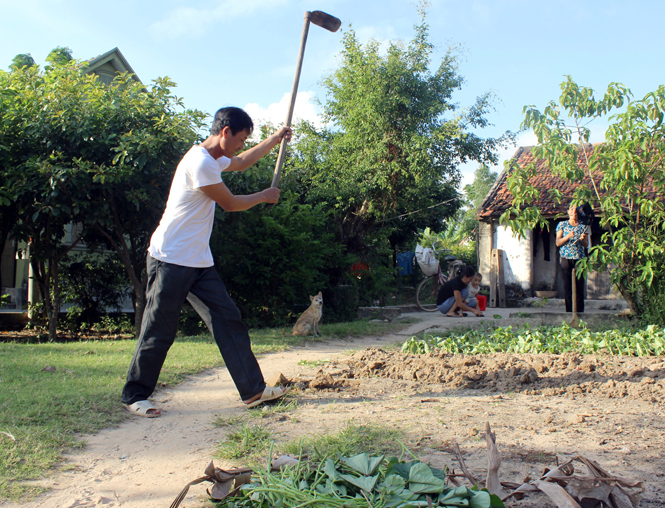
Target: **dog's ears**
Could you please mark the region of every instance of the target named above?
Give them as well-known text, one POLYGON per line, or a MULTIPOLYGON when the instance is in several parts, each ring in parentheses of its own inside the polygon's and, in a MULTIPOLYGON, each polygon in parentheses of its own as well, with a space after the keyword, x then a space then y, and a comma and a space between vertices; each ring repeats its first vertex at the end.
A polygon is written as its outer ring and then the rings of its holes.
POLYGON ((323 292, 319 291, 317 296, 322 297, 322 293, 323 292))

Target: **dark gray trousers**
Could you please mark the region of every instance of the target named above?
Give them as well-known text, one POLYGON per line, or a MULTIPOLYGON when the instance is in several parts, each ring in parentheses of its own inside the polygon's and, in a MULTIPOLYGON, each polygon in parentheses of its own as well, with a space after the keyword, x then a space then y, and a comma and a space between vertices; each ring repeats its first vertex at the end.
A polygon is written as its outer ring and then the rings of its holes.
POLYGON ((223 282, 214 268, 191 268, 163 262, 148 256, 147 263, 148 278, 146 292, 147 299, 140 334, 130 366, 122 395, 123 403, 128 404, 147 399, 154 391, 164 362, 169 349, 175 340, 181 309, 186 299, 202 318, 213 336, 231 376, 242 399, 246 400, 263 391, 266 385, 260 368, 251 348, 248 330, 242 321, 239 310, 228 294, 223 282))
POLYGON ((561 258, 560 263, 562 270, 562 274, 564 285, 564 292, 566 312, 572 312, 573 308, 573 297, 576 298, 577 312, 579 313, 583 313, 585 308, 584 293, 584 278, 579 277, 579 273, 575 270, 578 277, 576 281, 576 295, 573 296, 572 291, 572 270, 577 267, 578 260, 573 260, 565 258, 561 258))

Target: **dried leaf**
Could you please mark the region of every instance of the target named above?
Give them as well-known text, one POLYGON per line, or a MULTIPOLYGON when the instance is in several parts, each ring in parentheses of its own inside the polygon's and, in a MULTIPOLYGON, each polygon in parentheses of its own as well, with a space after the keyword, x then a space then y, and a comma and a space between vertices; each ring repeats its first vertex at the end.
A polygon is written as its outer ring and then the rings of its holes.
POLYGON ((534 484, 538 489, 549 497, 555 504, 559 508, 581 508, 579 504, 559 485, 556 483, 539 480, 534 482, 534 484))
POLYGON ((614 487, 597 479, 595 480, 585 480, 577 478, 572 478, 568 483, 565 489, 570 495, 577 499, 580 503, 584 504, 585 499, 600 501, 608 505, 610 505, 609 497, 614 487))
POLYGON ((486 422, 485 430, 488 453, 488 469, 486 483, 486 487, 490 494, 494 494, 500 496, 503 494, 503 489, 500 482, 498 473, 501 463, 501 457, 496 445, 496 439, 495 435, 491 430, 489 422, 486 422))
POLYGON ((612 491, 610 495, 611 500, 614 504, 615 508, 634 508, 638 504, 636 502, 634 505, 632 497, 622 490, 620 486, 615 486, 612 491))
POLYGON ((213 499, 220 501, 226 498, 234 487, 234 479, 230 479, 220 482, 215 482, 212 486, 208 491, 209 496, 213 499))
POLYGON ((205 470, 205 474, 211 477, 213 477, 215 473, 215 468, 214 463, 212 460, 208 466, 207 466, 205 470))
POLYGON ((290 466, 298 466, 299 460, 293 457, 286 455, 282 455, 275 459, 274 459, 271 465, 271 469, 278 470, 290 466))
POLYGON ((47 372, 56 372, 56 367, 52 366, 46 366, 40 371, 47 372))
POLYGON ((514 496, 518 500, 522 499, 525 493, 530 492, 537 492, 540 490, 536 486, 530 483, 524 483, 512 492, 502 498, 502 502, 514 496))

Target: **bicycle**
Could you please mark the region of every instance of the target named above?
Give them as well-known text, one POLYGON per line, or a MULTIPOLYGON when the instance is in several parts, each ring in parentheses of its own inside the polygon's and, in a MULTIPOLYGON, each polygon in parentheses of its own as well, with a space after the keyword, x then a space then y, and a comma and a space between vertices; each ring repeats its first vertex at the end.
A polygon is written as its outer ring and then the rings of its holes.
MULTIPOLYGON (((465 265, 464 262, 453 255, 448 255, 443 260, 447 265, 447 273, 445 278, 443 274, 440 262, 438 265, 437 274, 429 276, 424 279, 419 284, 416 290, 416 303, 419 309, 426 312, 433 312, 437 311, 436 303, 439 291, 444 284, 458 275, 465 265)), ((451 249, 437 249, 436 245, 443 242, 438 241, 433 243, 432 248, 437 260, 441 254, 445 252, 451 252, 451 249)))

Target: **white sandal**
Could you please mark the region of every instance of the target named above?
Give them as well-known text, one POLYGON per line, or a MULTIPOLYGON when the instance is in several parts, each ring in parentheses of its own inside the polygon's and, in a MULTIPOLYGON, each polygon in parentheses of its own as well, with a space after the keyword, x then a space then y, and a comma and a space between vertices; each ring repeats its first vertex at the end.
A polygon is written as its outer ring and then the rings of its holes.
POLYGON ((161 412, 155 413, 148 413, 149 410, 153 410, 160 411, 148 400, 141 400, 126 406, 127 410, 131 413, 144 417, 149 418, 156 418, 161 416, 161 412))
POLYGON ((261 397, 252 402, 246 404, 247 408, 252 408, 257 406, 268 401, 276 400, 280 398, 290 391, 290 387, 283 387, 279 386, 277 387, 266 387, 261 395, 261 397))

